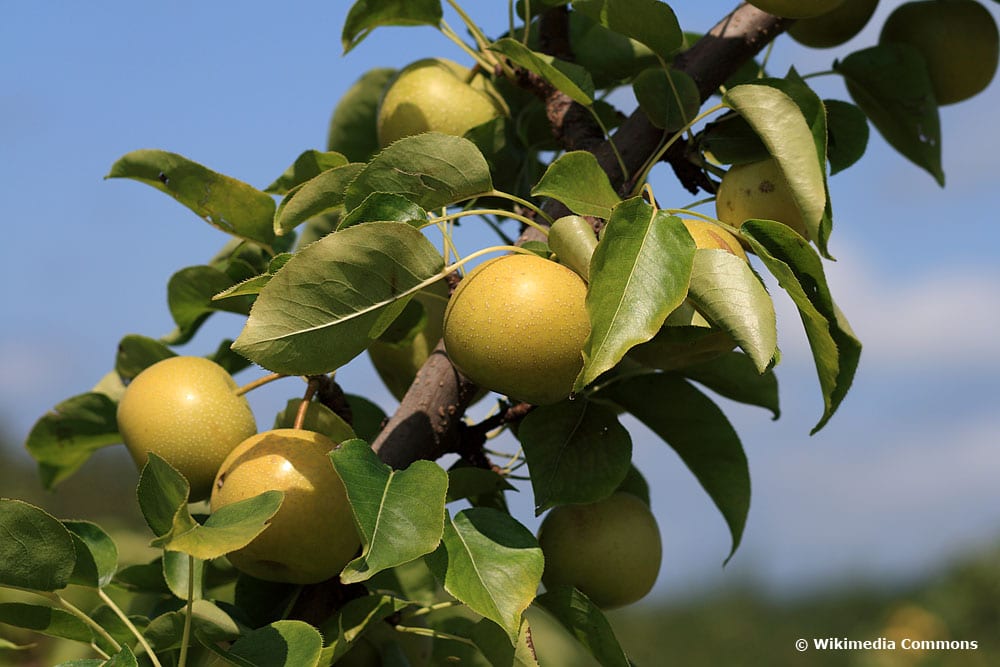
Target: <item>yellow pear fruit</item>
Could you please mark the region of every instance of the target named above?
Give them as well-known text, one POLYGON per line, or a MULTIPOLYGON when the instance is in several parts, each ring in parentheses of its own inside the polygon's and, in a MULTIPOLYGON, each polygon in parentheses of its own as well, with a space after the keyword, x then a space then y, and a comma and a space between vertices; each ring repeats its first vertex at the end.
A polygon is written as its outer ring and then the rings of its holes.
POLYGON ((772 157, 762 161, 732 166, 724 175, 716 194, 716 215, 719 220, 738 228, 744 221, 752 218, 774 220, 785 224, 805 238, 810 238, 802 215, 792 196, 791 190, 777 163, 772 157))

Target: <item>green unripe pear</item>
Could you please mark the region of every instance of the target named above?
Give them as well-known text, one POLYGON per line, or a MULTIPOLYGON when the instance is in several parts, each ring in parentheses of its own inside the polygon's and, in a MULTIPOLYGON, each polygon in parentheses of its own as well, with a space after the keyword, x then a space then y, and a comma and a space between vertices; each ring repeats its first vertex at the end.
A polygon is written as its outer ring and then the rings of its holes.
POLYGON ((779 17, 794 18, 810 18, 824 14, 834 9, 845 0, 748 0, 748 3, 764 11, 779 17))
POLYGON ((345 488, 328 455, 337 445, 324 435, 301 429, 275 429, 250 437, 233 450, 220 467, 211 494, 212 511, 270 490, 278 490, 284 493, 283 503, 265 530, 246 546, 227 555, 235 569, 260 579, 300 584, 316 583, 336 576, 357 553, 360 543, 345 488))
POLYGON ((817 48, 829 48, 843 44, 858 34, 866 25, 875 11, 879 0, 844 0, 839 6, 826 13, 814 18, 801 19, 792 24, 787 32, 796 41, 806 46, 817 48))
POLYGON ((480 74, 472 75, 470 70, 450 60, 431 58, 417 61, 400 71, 390 83, 380 102, 377 121, 378 143, 383 147, 401 138, 432 131, 457 136, 461 136, 474 127, 508 113, 506 104, 487 78, 480 74))
POLYGON ((623 492, 617 492, 595 503, 556 506, 546 515, 539 529, 538 541, 546 560, 542 580, 547 588, 565 585, 576 587, 601 608, 613 608, 633 603, 648 594, 656 580, 661 563, 662 549, 658 525, 649 507, 637 497, 623 492))
POLYGON ((179 471, 190 483, 190 500, 197 501, 207 498, 220 465, 229 453, 244 440, 257 432, 256 421, 246 398, 236 393, 238 387, 229 373, 215 362, 201 357, 179 356, 162 360, 141 371, 127 387, 118 404, 117 423, 123 442, 140 469, 146 462, 149 452, 155 453, 179 471))
POLYGON ((919 0, 900 5, 886 19, 879 39, 880 43, 903 43, 914 47, 924 57, 937 103, 942 106, 970 98, 985 89, 995 75, 1000 55, 1000 37, 996 23, 991 14, 982 4, 973 0, 919 0))
POLYGON ((723 177, 716 194, 716 215, 719 220, 738 228, 746 220, 754 218, 778 221, 788 226, 805 238, 809 237, 802 214, 795 202, 790 188, 776 161, 770 158, 765 160, 731 167, 723 177))
POLYGON ((535 255, 517 254, 490 260, 477 267, 459 283, 449 302, 444 319, 444 343, 450 358, 465 375, 481 386, 516 399, 539 405, 555 403, 568 396, 582 367, 582 347, 591 329, 585 303, 587 288, 583 280, 569 268, 535 255))

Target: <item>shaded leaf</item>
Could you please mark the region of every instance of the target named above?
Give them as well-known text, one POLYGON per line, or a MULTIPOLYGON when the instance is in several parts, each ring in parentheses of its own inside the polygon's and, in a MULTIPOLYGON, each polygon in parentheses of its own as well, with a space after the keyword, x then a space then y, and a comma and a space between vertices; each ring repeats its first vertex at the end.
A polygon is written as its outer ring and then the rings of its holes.
POLYGON ((760 220, 752 220, 742 224, 741 233, 790 297, 798 309, 811 347, 823 396, 824 411, 812 434, 822 428, 833 414, 846 394, 853 380, 860 358, 861 344, 851 329, 846 319, 834 303, 827 284, 820 257, 796 234, 780 223, 760 220))
POLYGON ((677 132, 697 115, 701 104, 700 92, 694 80, 682 71, 670 69, 664 70, 658 66, 643 71, 632 82, 634 92, 640 107, 655 127, 671 132, 677 132))
POLYGON ((227 658, 234 659, 237 664, 255 667, 313 667, 318 665, 323 641, 319 631, 305 622, 293 620, 281 620, 245 634, 236 641, 225 654, 227 658))
POLYGON ((362 554, 347 564, 340 576, 342 583, 355 583, 367 580, 377 572, 411 561, 433 551, 440 543, 443 529, 448 478, 447 473, 435 463, 428 461, 415 461, 406 470, 397 471, 383 463, 364 441, 354 440, 346 442, 329 454, 334 466, 344 483, 362 543, 362 554))
POLYGON ((527 623, 523 623, 517 639, 513 644, 504 630, 491 620, 482 618, 472 627, 471 638, 493 667, 534 667, 539 665, 531 639, 529 635, 527 623))
POLYGON ((635 376, 617 381, 601 391, 601 395, 613 401, 635 416, 675 450, 715 503, 728 524, 732 538, 732 548, 726 560, 732 557, 740 543, 750 503, 750 479, 746 457, 737 434, 717 405, 686 381, 671 374, 658 374, 635 376))
POLYGON ((315 150, 307 150, 300 154, 293 163, 285 172, 266 188, 265 192, 281 195, 313 178, 323 172, 346 164, 351 161, 342 154, 335 151, 322 152, 315 150))
POLYGON ((207 222, 227 233, 253 241, 269 245, 274 239, 272 223, 275 204, 270 196, 245 183, 213 171, 180 155, 160 150, 138 150, 127 154, 115 162, 106 178, 130 178, 150 185, 172 196, 207 222))
POLYGON ((321 173, 297 187, 289 191, 276 209, 273 222, 275 232, 280 235, 288 233, 300 224, 343 205, 348 186, 364 168, 363 164, 349 163, 321 173))
POLYGON ((319 627, 325 641, 324 655, 331 660, 339 658, 350 650, 356 640, 373 624, 378 623, 411 605, 409 601, 403 600, 387 595, 372 594, 348 601, 331 617, 319 627))
MULTIPOLYGON (((192 633, 204 644, 233 640, 240 636, 240 628, 234 619, 212 602, 199 598, 192 603, 191 623, 192 633)), ((157 653, 178 648, 182 641, 185 618, 185 609, 165 613, 151 620, 143 635, 157 653)))
POLYGON ((168 536, 174 532, 183 532, 194 527, 196 523, 187 508, 190 487, 188 482, 180 473, 157 454, 150 452, 140 472, 137 493, 140 509, 147 524, 157 537, 168 536))
POLYGON ((173 274, 168 282, 167 291, 168 307, 179 330, 171 340, 175 344, 189 340, 208 316, 217 311, 223 311, 246 315, 250 309, 252 299, 246 296, 218 301, 214 299, 215 295, 232 287, 236 282, 223 271, 208 265, 186 267, 173 274))
MULTIPOLYGON (((329 408, 321 403, 313 401, 308 406, 301 428, 326 435, 332 441, 337 444, 356 437, 352 427, 329 408)), ((289 400, 284 409, 277 414, 272 428, 293 428, 302 402, 301 398, 289 400)))
POLYGON ((345 54, 355 47, 377 27, 384 26, 438 25, 442 17, 441 0, 357 0, 352 6, 345 20, 342 31, 341 40, 345 54))
POLYGON ((351 183, 345 194, 344 204, 348 212, 360 206, 371 193, 378 192, 399 194, 426 210, 434 210, 490 192, 493 188, 488 163, 477 147, 467 139, 434 132, 428 132, 398 140, 383 150, 371 160, 351 183))
POLYGON ((548 508, 562 504, 593 502, 609 496, 624 479, 629 469, 632 453, 632 442, 628 432, 619 422, 614 411, 607 407, 584 400, 567 400, 550 406, 539 406, 528 414, 519 425, 517 435, 522 445, 529 469, 535 501, 535 511, 538 516, 548 508))
POLYGON ((374 192, 367 197, 359 206, 351 211, 341 219, 337 229, 341 229, 364 222, 375 221, 395 221, 410 224, 418 228, 427 223, 428 219, 426 211, 422 208, 401 195, 392 193, 374 192))
POLYGON ((509 483, 504 476, 493 470, 469 465, 456 465, 448 470, 448 486, 446 502, 450 503, 462 499, 469 499, 475 507, 479 505, 478 499, 486 497, 492 497, 505 491, 513 491, 517 489, 509 483))
POLYGON ((550 197, 561 202, 576 214, 593 216, 605 219, 610 218, 612 209, 622 201, 612 186, 607 175, 599 165, 595 156, 587 151, 572 151, 562 155, 551 163, 530 193, 534 196, 550 197))
POLYGON ((561 586, 545 592, 537 598, 537 603, 551 614, 579 641, 583 644, 603 667, 626 667, 630 665, 624 651, 620 645, 609 622, 600 608, 579 591, 571 587, 561 586))
POLYGON ((131 334, 123 337, 118 344, 115 365, 115 370, 123 381, 130 381, 143 370, 157 362, 178 355, 160 341, 141 335, 131 334))
POLYGON ((717 393, 732 400, 758 406, 770 410, 775 420, 780 416, 779 399, 777 379, 773 370, 769 370, 762 374, 758 372, 754 363, 746 354, 734 351, 725 353, 717 358, 684 368, 682 374, 717 393))
POLYGON ((751 125, 740 114, 727 114, 707 125, 701 137, 702 147, 717 161, 723 164, 747 164, 764 160, 770 157, 768 150, 751 125))
POLYGON ((442 545, 425 559, 447 592, 476 612, 500 625, 513 643, 518 637, 522 613, 533 599, 540 583, 544 559, 536 540, 530 531, 508 514, 489 508, 471 508, 446 519, 442 545))
POLYGON ((332 114, 328 130, 327 141, 328 150, 337 151, 343 154, 352 162, 367 163, 380 148, 377 137, 377 113, 378 103, 386 86, 397 70, 390 68, 376 68, 365 73, 348 89, 338 102, 332 114))
POLYGON ((683 45, 684 36, 674 13, 667 4, 654 0, 578 0, 573 3, 574 10, 581 12, 615 32, 625 35, 645 45, 662 58, 666 60, 683 45))
POLYGON ((0 586, 5 585, 39 591, 55 591, 63 588, 70 582, 76 560, 73 536, 60 521, 36 506, 17 500, 0 498, 0 586))
POLYGON ((868 117, 886 141, 905 157, 932 175, 942 187, 945 179, 941 161, 941 135, 938 109, 924 59, 916 49, 906 44, 886 43, 853 53, 834 65, 834 69, 844 76, 847 89, 852 98, 868 117))
POLYGON ((0 606, 0 622, 53 637, 88 643, 94 640, 93 631, 79 618, 63 610, 41 605, 17 602, 2 602, 0 606))
POLYGON ((372 222, 354 226, 327 236, 298 252, 271 280, 258 296, 244 329, 232 346, 235 351, 272 371, 298 375, 322 374, 338 368, 362 352, 395 318, 412 295, 443 269, 443 261, 437 250, 419 231, 404 223, 372 222))
POLYGON ((112 581, 118 566, 118 551, 114 540, 97 524, 87 521, 62 521, 63 525, 72 533, 76 556, 76 561, 70 583, 91 587, 103 588, 112 581))
POLYGON ((558 59, 552 56, 532 50, 517 40, 508 37, 498 40, 489 46, 490 50, 501 54, 520 67, 536 74, 579 104, 589 107, 594 101, 595 87, 589 72, 581 66, 558 59))
POLYGON ((828 158, 832 175, 844 170, 852 165, 862 157, 867 147, 869 132, 867 117, 857 106, 840 100, 827 99, 823 101, 827 111, 828 129, 828 158))
POLYGON ((346 397, 352 413, 352 426, 358 437, 370 443, 374 441, 387 416, 385 412, 377 405, 366 398, 348 393, 346 397))
POLYGON ((614 209, 591 261, 590 282, 586 302, 592 328, 583 350, 584 366, 574 387, 578 391, 618 363, 630 348, 653 337, 668 316, 685 298, 691 274, 695 245, 680 219, 654 209, 639 197, 623 201, 614 209))

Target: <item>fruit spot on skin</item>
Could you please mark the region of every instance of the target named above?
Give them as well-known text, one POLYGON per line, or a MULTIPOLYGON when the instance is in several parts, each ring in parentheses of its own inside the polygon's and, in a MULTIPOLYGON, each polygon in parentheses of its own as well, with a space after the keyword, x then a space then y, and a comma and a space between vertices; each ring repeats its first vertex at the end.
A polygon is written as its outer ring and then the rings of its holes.
POLYGON ((776 190, 776 186, 771 181, 763 180, 758 187, 760 192, 765 194, 774 192, 776 190))
POLYGON ((801 213, 777 162, 773 158, 757 162, 737 165, 730 168, 723 177, 716 194, 716 215, 720 221, 739 228, 745 220, 752 219, 775 220, 788 226, 808 240, 809 234, 801 213))

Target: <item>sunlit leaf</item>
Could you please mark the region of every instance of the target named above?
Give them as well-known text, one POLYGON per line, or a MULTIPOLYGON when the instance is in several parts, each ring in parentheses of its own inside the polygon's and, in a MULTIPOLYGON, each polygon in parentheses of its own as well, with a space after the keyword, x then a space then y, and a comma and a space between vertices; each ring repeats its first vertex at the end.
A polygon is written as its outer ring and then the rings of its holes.
POLYGON ((115 162, 106 178, 130 178, 147 184, 170 195, 215 227, 239 237, 269 245, 275 239, 272 224, 275 205, 274 200, 268 195, 243 182, 213 171, 180 155, 160 150, 139 150, 127 154, 115 162))
POLYGON ((293 163, 285 172, 266 188, 265 192, 282 195, 325 171, 342 166, 350 162, 344 155, 335 151, 324 152, 315 150, 307 150, 300 154, 293 163))
POLYGON ((489 49, 505 56, 515 64, 537 75, 579 104, 589 107, 594 101, 595 89, 593 81, 588 71, 580 66, 531 49, 515 39, 505 37, 490 45, 489 49))
POLYGON ((532 196, 550 197, 561 202, 577 215, 588 215, 608 219, 611 215, 611 210, 622 201, 612 186, 607 175, 599 165, 595 156, 587 151, 572 151, 562 155, 551 163, 531 192, 532 196))
POLYGON ((279 234, 285 234, 304 222, 337 208, 343 205, 348 186, 364 168, 364 164, 348 163, 323 172, 289 191, 276 209, 274 217, 274 231, 279 234))
POLYGON ((372 222, 357 225, 329 235, 296 253, 259 294, 244 329, 233 345, 234 350, 272 371, 298 375, 323 374, 338 368, 362 352, 392 322, 421 284, 437 275, 443 268, 443 260, 434 246, 417 230, 407 224, 394 222, 372 222))
POLYGON ((341 40, 345 54, 356 46, 376 28, 382 26, 438 25, 442 17, 441 0, 357 0, 352 6, 345 20, 342 31, 341 40))
POLYGON ((411 561, 432 551, 440 544, 444 523, 445 501, 448 485, 448 474, 434 462, 417 460, 404 470, 397 471, 384 464, 363 440, 347 441, 330 454, 333 464, 344 483, 362 542, 362 554, 347 564, 340 576, 342 583, 354 583, 367 580, 377 572, 411 561))
POLYGON ((684 37, 676 17, 668 4, 654 0, 578 0, 573 3, 574 9, 583 13, 610 29, 633 39, 645 45, 662 58, 667 59, 682 46, 684 37))

